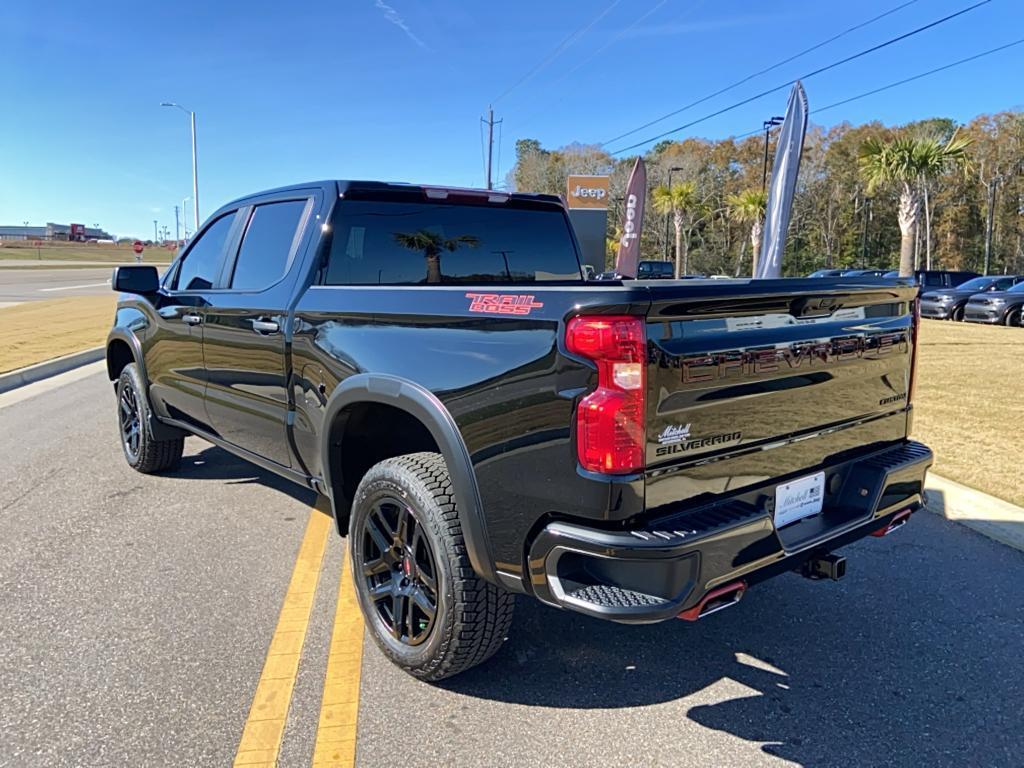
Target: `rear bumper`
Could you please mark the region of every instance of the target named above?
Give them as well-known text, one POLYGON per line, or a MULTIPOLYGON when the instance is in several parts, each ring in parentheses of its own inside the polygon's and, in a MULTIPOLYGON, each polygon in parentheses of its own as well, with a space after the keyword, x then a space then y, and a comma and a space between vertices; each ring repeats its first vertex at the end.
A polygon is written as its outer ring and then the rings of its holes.
POLYGON ((651 623, 685 614, 694 619, 711 594, 719 594, 726 586, 742 584, 739 595, 750 585, 801 566, 805 561, 888 527, 895 520, 901 524, 922 505, 925 476, 933 460, 932 452, 922 444, 909 441, 891 448, 826 468, 826 497, 822 514, 776 530, 771 512, 776 484, 793 478, 783 478, 703 507, 661 513, 642 528, 609 531, 562 521, 550 523, 534 538, 529 557, 531 583, 535 595, 544 602, 597 617, 628 623, 651 623))

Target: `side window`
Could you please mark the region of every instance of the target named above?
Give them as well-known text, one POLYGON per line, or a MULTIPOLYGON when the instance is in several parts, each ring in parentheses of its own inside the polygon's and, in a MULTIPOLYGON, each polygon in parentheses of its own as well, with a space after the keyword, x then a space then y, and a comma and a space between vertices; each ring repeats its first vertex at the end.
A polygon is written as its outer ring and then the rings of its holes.
POLYGON ((222 254, 236 214, 232 212, 216 220, 193 244, 181 263, 173 286, 174 290, 204 290, 212 287, 218 271, 222 254))
POLYGON ((1001 291, 1006 290, 1014 285, 1015 279, 1011 277, 1003 278, 996 281, 994 289, 1001 291))
POLYGON ((233 290, 262 290, 276 283, 285 273, 299 223, 307 204, 306 199, 257 205, 254 209, 245 232, 233 270, 230 286, 233 290))
POLYGON ((944 283, 942 274, 929 273, 925 273, 925 277, 924 284, 927 286, 942 286, 944 283))

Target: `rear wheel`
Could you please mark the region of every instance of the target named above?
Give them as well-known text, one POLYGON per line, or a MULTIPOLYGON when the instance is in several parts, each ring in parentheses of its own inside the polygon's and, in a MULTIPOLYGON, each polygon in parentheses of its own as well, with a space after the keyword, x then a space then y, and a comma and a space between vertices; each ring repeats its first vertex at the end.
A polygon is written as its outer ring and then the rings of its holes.
POLYGON ((515 597, 478 577, 469 562, 449 474, 443 458, 437 453, 418 453, 386 459, 370 469, 357 487, 350 520, 349 541, 354 581, 363 615, 377 645, 391 661, 419 679, 434 681, 453 676, 490 658, 500 647, 510 626, 515 597))
POLYGON ((122 449, 128 464, 138 471, 147 474, 177 468, 183 452, 184 438, 176 438, 168 440, 158 440, 153 437, 150 428, 150 412, 141 375, 135 362, 124 367, 119 378, 116 389, 118 408, 118 423, 122 449))

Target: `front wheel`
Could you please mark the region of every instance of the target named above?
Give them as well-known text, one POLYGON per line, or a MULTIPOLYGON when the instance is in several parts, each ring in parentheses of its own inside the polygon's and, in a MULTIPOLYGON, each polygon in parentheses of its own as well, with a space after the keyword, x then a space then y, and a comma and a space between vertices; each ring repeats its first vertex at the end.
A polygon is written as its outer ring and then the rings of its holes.
POLYGON ((362 612, 375 642, 392 662, 419 679, 434 681, 450 677, 488 660, 501 646, 511 623, 515 596, 481 579, 473 570, 467 554, 452 485, 444 459, 437 453, 415 453, 383 460, 369 470, 357 488, 350 518, 349 539, 353 577, 362 612))
POLYGON ((1009 327, 1022 327, 1022 308, 1018 308, 1010 311, 1005 318, 1005 324, 1009 327))
POLYGON ((149 406, 141 375, 136 364, 132 363, 125 366, 121 373, 116 387, 119 433, 123 453, 129 465, 137 471, 148 474, 176 468, 183 454, 184 438, 179 437, 168 440, 156 440, 151 432, 149 406))
POLYGON ((954 321, 959 322, 963 321, 965 312, 965 305, 957 305, 953 310, 950 315, 950 319, 954 321))

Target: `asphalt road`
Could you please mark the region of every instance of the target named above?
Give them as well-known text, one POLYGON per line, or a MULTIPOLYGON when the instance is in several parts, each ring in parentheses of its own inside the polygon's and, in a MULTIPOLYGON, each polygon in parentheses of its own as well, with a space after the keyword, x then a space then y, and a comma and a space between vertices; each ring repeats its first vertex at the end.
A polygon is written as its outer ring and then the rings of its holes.
MULTIPOLYGON (((813 583, 789 574, 752 589, 738 607, 698 622, 624 628, 520 600, 508 643, 490 663, 440 685, 418 683, 388 664, 370 640, 364 641, 359 692, 356 759, 361 766, 729 766, 795 763, 804 765, 1015 766, 1024 751, 1024 554, 924 512, 897 534, 848 547, 849 575, 839 584, 813 583)), ((117 443, 111 386, 99 373, 27 398, 0 400, 0 735, 0 766, 229 765, 236 753, 310 515, 313 497, 194 438, 187 441, 185 466, 175 475, 147 478, 126 468, 117 443)), ((317 734, 344 542, 329 536, 278 761, 283 766, 310 765, 317 734)))
POLYGON ((106 267, 87 268, 19 269, 0 268, 0 306, 23 302, 77 296, 100 295, 109 293, 111 275, 114 265, 106 267))

